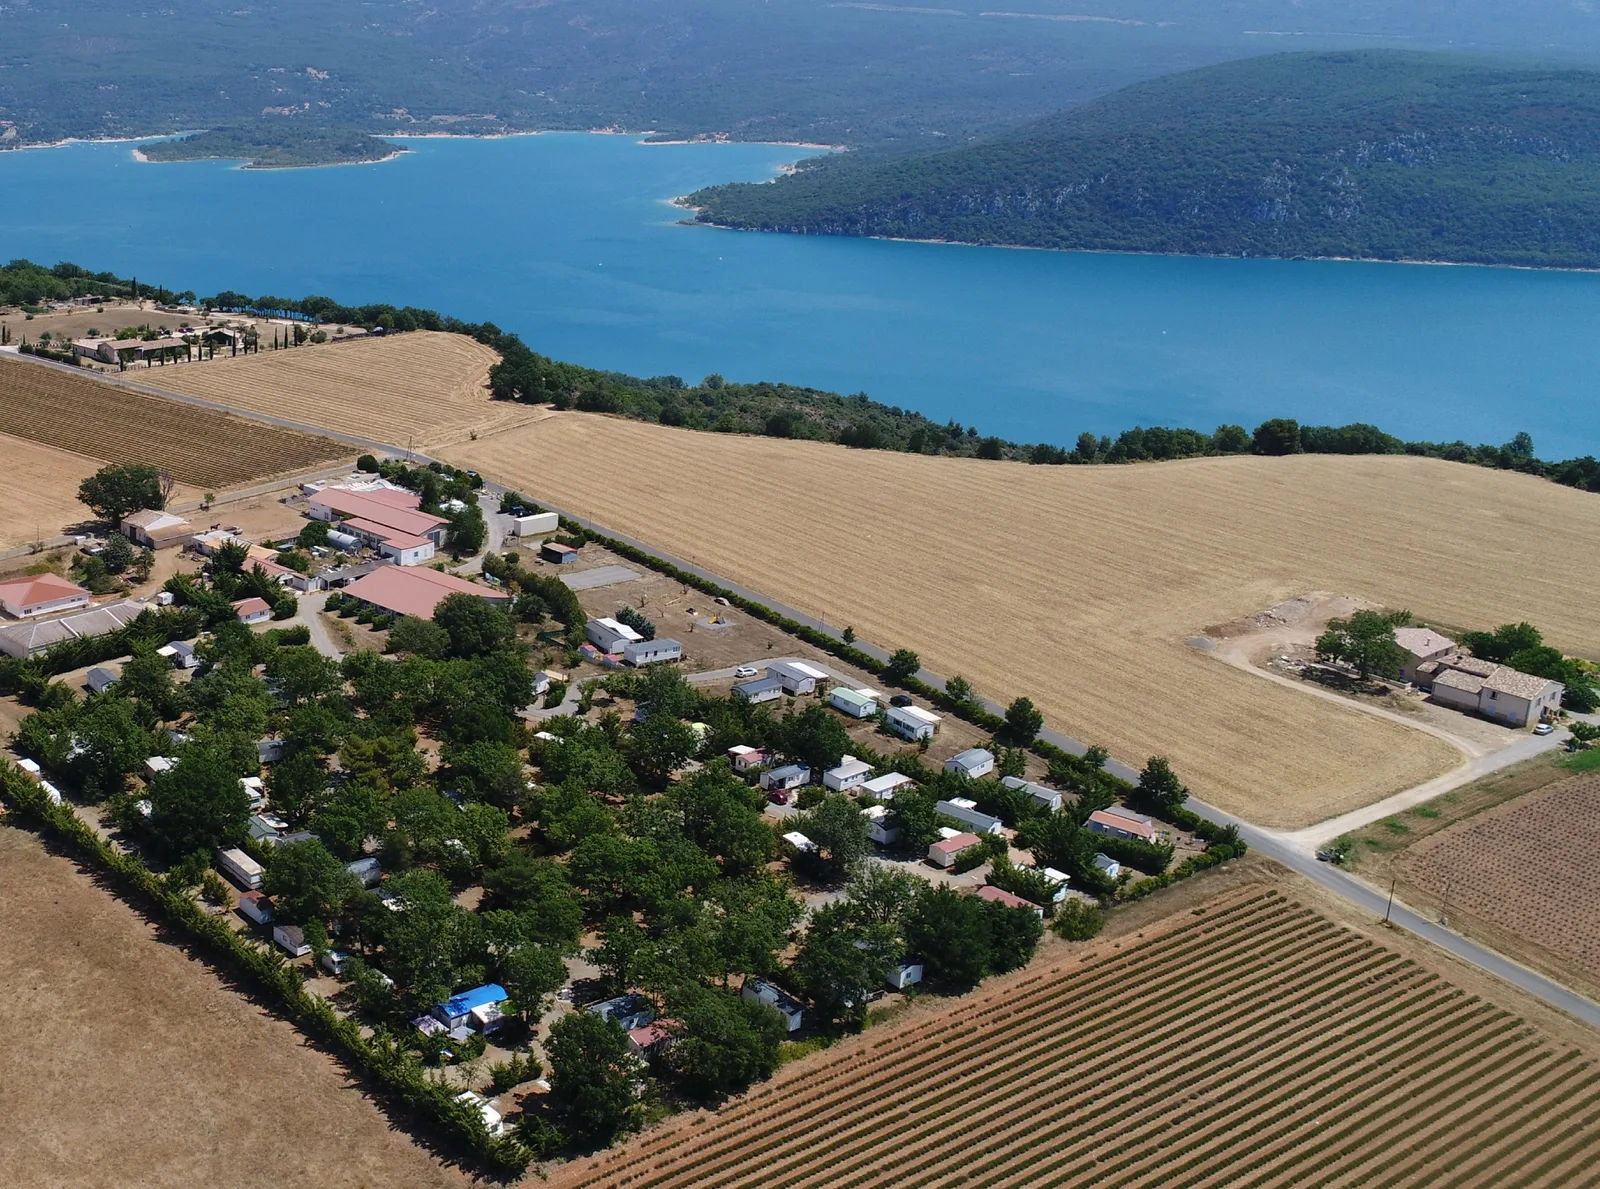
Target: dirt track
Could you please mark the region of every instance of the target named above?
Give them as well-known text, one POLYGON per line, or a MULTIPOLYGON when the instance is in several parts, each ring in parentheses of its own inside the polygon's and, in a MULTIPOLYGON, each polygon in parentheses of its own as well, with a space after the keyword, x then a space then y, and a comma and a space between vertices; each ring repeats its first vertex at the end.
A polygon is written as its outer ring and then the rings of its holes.
POLYGON ((0 1063, 0 1169, 14 1189, 195 1189, 443 1189, 468 1185, 468 1179, 440 1165, 385 1120, 327 1057, 305 1046, 291 1026, 266 1015, 220 983, 208 968, 154 938, 152 929, 65 859, 48 854, 33 835, 0 826, 0 1029, 7 1039, 0 1063))

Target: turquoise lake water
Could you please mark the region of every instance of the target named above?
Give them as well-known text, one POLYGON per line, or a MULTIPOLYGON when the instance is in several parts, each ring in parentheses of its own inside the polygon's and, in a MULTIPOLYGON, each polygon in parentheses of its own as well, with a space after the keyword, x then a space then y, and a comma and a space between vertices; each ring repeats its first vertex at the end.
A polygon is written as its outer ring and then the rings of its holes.
POLYGON ((1290 415, 1310 424, 1368 420, 1404 437, 1501 442, 1526 429, 1544 458, 1600 451, 1592 389, 1600 368, 1600 275, 1494 269, 1077 254, 738 233, 683 226, 665 200, 709 183, 770 177, 797 149, 759 145, 645 146, 626 136, 555 135, 494 140, 412 140, 413 152, 386 164, 306 170, 245 172, 225 163, 138 164, 127 145, 102 144, 0 154, 0 255, 108 269, 169 287, 393 301, 496 322, 555 358, 636 373, 780 380, 871 396, 1020 440, 1070 444, 1080 431, 1113 432, 1137 423, 1198 426, 1290 415))

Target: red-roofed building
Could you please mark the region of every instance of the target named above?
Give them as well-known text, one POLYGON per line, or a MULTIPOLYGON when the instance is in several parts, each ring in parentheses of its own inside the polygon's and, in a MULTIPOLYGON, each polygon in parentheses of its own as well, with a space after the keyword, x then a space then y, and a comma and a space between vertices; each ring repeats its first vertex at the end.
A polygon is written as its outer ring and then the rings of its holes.
POLYGON ((1125 809, 1119 806, 1113 806, 1105 810, 1093 811, 1086 824, 1089 830, 1114 837, 1156 843, 1161 840, 1162 831, 1151 818, 1125 809))
POLYGON ((12 618, 24 619, 84 607, 89 603, 90 591, 54 574, 43 574, 0 583, 0 610, 12 618))
POLYGON ((952 867, 961 854, 973 847, 979 845, 981 840, 974 833, 958 833, 931 844, 928 850, 928 860, 937 866, 947 868, 952 867))
POLYGON ((418 565, 432 558, 436 549, 443 547, 450 522, 442 517, 418 510, 419 497, 413 493, 384 488, 362 491, 331 487, 310 496, 307 511, 313 518, 340 525, 386 557, 402 565, 418 565))
POLYGON ((976 890, 977 897, 989 902, 998 903, 1011 908, 1028 909, 1043 918, 1043 908, 1014 894, 992 885, 986 885, 976 890))
POLYGON ((439 603, 451 594, 460 593, 469 594, 502 604, 510 601, 511 596, 504 591, 471 582, 450 574, 426 568, 411 569, 388 564, 349 584, 344 591, 346 598, 353 598, 390 614, 431 619, 439 603))
POLYGON ((631 1030, 627 1033, 629 1047, 639 1055, 649 1057, 663 1048, 672 1040, 672 1035, 667 1026, 677 1022, 672 1020, 659 1020, 631 1030))
POLYGON ((246 624, 252 624, 270 620, 273 610, 272 606, 260 597, 251 597, 234 602, 233 605, 240 620, 246 624))

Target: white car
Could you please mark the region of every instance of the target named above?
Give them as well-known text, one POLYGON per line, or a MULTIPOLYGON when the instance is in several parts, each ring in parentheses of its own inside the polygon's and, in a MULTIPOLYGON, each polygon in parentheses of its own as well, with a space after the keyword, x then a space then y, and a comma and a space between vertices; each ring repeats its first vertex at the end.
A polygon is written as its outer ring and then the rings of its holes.
POLYGON ((750 678, 756 676, 757 670, 754 666, 743 665, 738 667, 734 671, 735 678, 750 678))
POLYGON ((1534 735, 1544 736, 1552 733, 1554 729, 1553 725, 1548 722, 1540 722, 1533 730, 1534 735))

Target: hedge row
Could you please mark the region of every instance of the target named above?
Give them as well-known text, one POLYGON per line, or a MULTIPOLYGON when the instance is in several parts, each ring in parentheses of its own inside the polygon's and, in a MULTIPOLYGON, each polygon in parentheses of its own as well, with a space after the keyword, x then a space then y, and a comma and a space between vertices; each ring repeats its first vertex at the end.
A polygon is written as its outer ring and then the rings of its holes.
POLYGON ((1139 899, 1203 871, 1220 865, 1232 859, 1243 856, 1247 849, 1246 844, 1241 841, 1236 843, 1215 843, 1200 854, 1189 857, 1170 871, 1134 882, 1123 889, 1120 898, 1121 902, 1139 899))
POLYGON ((21 688, 29 676, 44 678, 128 655, 136 642, 148 642, 160 645, 197 635, 201 626, 200 612, 190 608, 166 608, 159 610, 147 609, 122 629, 108 633, 66 640, 27 660, 0 655, 0 694, 11 694, 21 688))
POLYGON ((419 1060, 385 1030, 364 1037, 360 1025, 336 1012, 324 999, 305 990, 300 975, 272 951, 235 932, 222 918, 210 915, 186 892, 170 890, 138 857, 122 853, 94 832, 68 805, 53 805, 37 784, 8 762, 0 759, 0 802, 44 836, 62 845, 109 878, 125 899, 153 910, 166 923, 205 951, 217 964, 253 987, 304 1033, 333 1051, 348 1067, 382 1090, 388 1101, 424 1121, 450 1149, 471 1158, 485 1174, 508 1179, 521 1175, 532 1158, 527 1149, 513 1139, 490 1136, 478 1112, 455 1100, 453 1089, 428 1078, 419 1060))

